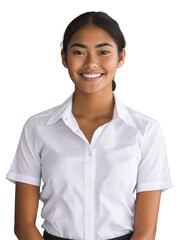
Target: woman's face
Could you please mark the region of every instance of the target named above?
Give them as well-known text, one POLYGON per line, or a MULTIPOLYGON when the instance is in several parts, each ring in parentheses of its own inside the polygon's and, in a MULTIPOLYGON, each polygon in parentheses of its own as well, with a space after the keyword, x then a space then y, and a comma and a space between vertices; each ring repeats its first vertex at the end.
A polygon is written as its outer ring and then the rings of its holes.
POLYGON ((124 48, 120 57, 118 53, 118 48, 116 44, 108 33, 103 29, 93 25, 88 25, 81 29, 76 32, 71 38, 67 48, 67 54, 65 55, 62 49, 62 60, 65 67, 68 68, 69 74, 71 78, 75 85, 75 91, 77 88, 80 90, 87 93, 93 93, 107 89, 111 89, 109 90, 112 91, 112 81, 115 75, 117 69, 123 65, 125 57, 125 52, 124 48))

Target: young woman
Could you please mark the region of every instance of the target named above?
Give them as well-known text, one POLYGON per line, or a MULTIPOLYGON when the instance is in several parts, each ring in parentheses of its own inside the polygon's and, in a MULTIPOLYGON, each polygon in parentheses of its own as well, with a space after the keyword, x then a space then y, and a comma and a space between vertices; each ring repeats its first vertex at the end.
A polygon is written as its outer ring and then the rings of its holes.
POLYGON ((56 240, 60 239, 89 240, 105 240, 109 239, 126 240, 154 240, 155 238, 160 199, 162 192, 172 187, 163 135, 159 123, 154 119, 123 105, 114 92, 116 86, 114 79, 117 69, 123 65, 125 60, 125 39, 116 21, 103 12, 88 12, 77 17, 69 24, 65 32, 63 42, 63 48, 61 52, 63 65, 67 68, 70 76, 75 86, 75 90, 72 94, 63 104, 30 117, 25 123, 13 162, 7 175, 8 179, 16 183, 15 216, 15 233, 19 240, 56 240), (43 238, 35 225, 39 198, 44 204, 41 214, 45 220, 42 226, 44 230, 43 238), (43 186, 40 194, 40 183, 42 179, 43 186), (136 190, 136 199, 132 196, 136 190))

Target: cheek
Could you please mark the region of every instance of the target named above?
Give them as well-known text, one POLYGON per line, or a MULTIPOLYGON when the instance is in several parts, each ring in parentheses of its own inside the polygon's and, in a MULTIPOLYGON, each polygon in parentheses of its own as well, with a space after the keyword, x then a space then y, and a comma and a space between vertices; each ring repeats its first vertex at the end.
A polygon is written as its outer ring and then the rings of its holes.
POLYGON ((103 64, 104 68, 111 72, 115 72, 117 68, 118 64, 118 59, 111 57, 106 59, 105 58, 102 62, 102 66, 103 64))
POLYGON ((77 59, 76 57, 76 59, 72 58, 71 58, 67 59, 67 61, 68 67, 70 71, 76 71, 77 70, 82 66, 83 62, 81 59, 77 59))

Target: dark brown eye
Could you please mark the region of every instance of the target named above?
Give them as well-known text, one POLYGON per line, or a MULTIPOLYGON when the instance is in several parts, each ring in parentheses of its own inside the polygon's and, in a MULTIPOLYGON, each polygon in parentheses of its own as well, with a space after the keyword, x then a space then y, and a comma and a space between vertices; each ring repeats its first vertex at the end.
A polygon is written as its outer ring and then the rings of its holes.
POLYGON ((99 54, 101 55, 105 55, 109 53, 109 51, 103 50, 102 52, 101 50, 99 54))
POLYGON ((76 55, 83 55, 83 52, 79 51, 74 51, 73 53, 76 55))

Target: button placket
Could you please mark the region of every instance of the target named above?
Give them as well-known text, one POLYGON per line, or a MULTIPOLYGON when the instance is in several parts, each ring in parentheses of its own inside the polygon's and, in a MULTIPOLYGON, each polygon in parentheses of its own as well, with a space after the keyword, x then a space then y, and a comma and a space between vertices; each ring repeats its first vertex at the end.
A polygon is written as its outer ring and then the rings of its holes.
POLYGON ((89 149, 86 155, 85 162, 85 179, 85 189, 84 187, 85 195, 85 239, 92 240, 94 239, 94 183, 93 185, 94 179, 94 158, 90 148, 89 149))

